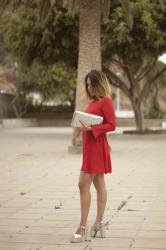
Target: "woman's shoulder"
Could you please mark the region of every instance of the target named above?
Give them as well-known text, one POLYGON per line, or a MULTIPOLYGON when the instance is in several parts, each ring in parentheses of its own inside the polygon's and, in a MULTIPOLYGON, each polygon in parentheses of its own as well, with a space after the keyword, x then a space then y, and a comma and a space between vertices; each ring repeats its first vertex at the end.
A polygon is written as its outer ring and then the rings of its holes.
POLYGON ((112 102, 112 99, 108 96, 104 96, 102 99, 102 103, 107 103, 112 102))

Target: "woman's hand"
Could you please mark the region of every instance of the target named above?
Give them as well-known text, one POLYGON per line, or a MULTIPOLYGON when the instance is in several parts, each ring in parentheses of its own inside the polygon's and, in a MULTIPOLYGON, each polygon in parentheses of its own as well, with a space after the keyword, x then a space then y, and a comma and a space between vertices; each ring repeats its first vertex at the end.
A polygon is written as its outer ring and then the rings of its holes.
POLYGON ((83 125, 82 126, 80 129, 83 131, 91 131, 92 130, 90 126, 87 125, 81 121, 79 122, 83 125))

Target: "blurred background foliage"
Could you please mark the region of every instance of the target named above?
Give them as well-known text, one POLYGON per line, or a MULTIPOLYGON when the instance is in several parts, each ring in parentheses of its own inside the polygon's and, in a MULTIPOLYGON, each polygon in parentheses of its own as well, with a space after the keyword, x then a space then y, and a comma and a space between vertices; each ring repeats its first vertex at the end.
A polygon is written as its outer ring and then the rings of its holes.
MULTIPOLYGON (((77 70, 78 52, 78 43, 79 21, 78 14, 72 14, 62 5, 62 0, 58 0, 53 10, 49 12, 44 21, 39 20, 39 9, 35 1, 29 1, 28 5, 22 4, 13 10, 7 10, 1 15, 0 26, 0 38, 3 42, 7 51, 12 55, 13 60, 17 62, 16 70, 17 85, 18 93, 24 96, 29 106, 33 102, 29 92, 40 93, 41 97, 40 102, 41 105, 54 99, 57 103, 61 102, 74 108, 75 92, 77 70)), ((166 9, 162 9, 158 1, 143 0, 133 0, 132 10, 133 12, 133 26, 129 27, 122 8, 119 1, 111 1, 109 18, 102 18, 102 32, 101 36, 102 42, 102 57, 103 65, 110 65, 114 56, 114 54, 131 65, 134 72, 138 72, 145 61, 157 60, 158 56, 166 51, 166 9)), ((166 86, 165 74, 157 81, 158 88, 166 86)), ((155 73, 157 63, 154 69, 146 76, 147 80, 155 73)), ((36 105, 40 103, 36 102, 36 105)))
POLYGON ((44 22, 40 22, 39 19, 38 7, 34 1, 30 1, 28 5, 23 4, 16 9, 12 14, 11 11, 7 11, 2 15, 0 25, 0 33, 6 48, 12 55, 14 60, 17 60, 16 76, 18 84, 18 88, 20 92, 36 92, 40 93, 42 98, 41 102, 47 101, 58 96, 61 102, 67 103, 73 107, 74 105, 75 94, 76 72, 78 53, 78 16, 73 16, 61 5, 61 1, 57 1, 56 8, 49 13, 44 22))

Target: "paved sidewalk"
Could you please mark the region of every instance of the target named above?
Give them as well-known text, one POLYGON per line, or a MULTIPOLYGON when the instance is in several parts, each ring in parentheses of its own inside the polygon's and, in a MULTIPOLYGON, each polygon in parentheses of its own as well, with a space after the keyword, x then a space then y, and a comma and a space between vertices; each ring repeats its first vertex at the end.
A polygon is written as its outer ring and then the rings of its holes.
MULTIPOLYGON (((105 216, 105 220, 110 223, 107 229, 107 239, 96 238, 80 244, 71 244, 69 241, 71 235, 77 227, 80 215, 79 212, 79 195, 77 184, 81 162, 81 155, 68 155, 67 149, 71 141, 71 128, 25 128, 23 129, 0 129, 0 246, 0 250, 101 250, 127 250, 131 249, 135 250, 166 249, 166 135, 148 135, 144 136, 115 134, 110 137, 112 152, 113 170, 113 174, 106 175, 106 179, 108 191, 108 201, 105 216)), ((89 216, 88 224, 91 224, 95 216, 96 199, 94 187, 92 187, 92 204, 89 216)))

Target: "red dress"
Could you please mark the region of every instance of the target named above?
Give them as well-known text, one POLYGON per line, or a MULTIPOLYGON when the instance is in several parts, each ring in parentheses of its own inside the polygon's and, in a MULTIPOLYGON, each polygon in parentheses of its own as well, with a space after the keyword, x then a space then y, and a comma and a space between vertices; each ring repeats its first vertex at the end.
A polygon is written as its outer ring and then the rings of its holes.
POLYGON ((101 99, 97 100, 92 100, 90 101, 88 106, 85 111, 85 112, 104 117, 103 118, 103 123, 99 125, 94 125, 90 127, 92 127, 92 131, 83 131, 82 135, 83 143, 83 158, 81 170, 90 173, 97 173, 95 174, 103 173, 107 174, 112 172, 112 168, 110 154, 110 148, 107 139, 106 132, 113 131, 115 130, 115 115, 114 108, 112 102, 112 100, 108 97, 106 96, 101 99))

